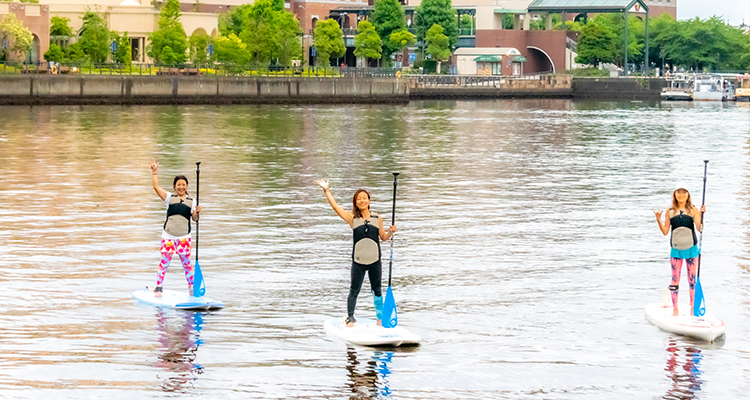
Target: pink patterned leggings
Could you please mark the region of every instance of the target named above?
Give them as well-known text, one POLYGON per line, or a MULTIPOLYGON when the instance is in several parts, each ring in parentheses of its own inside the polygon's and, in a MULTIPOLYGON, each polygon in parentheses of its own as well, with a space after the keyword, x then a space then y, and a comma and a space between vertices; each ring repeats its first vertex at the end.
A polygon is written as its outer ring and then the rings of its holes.
MULTIPOLYGON (((670 258, 672 274, 670 291, 673 307, 677 307, 678 301, 678 291, 676 288, 680 282, 681 271, 683 262, 683 259, 679 258, 670 258)), ((689 286, 690 304, 693 305, 695 290, 697 267, 697 257, 695 258, 684 259, 685 263, 687 266, 687 274, 689 286)))
POLYGON ((166 272, 172 258, 175 253, 179 256, 183 266, 188 286, 192 288, 193 284, 194 272, 191 262, 191 238, 174 240, 166 239, 162 239, 160 251, 162 257, 157 270, 157 287, 161 287, 164 281, 166 272))

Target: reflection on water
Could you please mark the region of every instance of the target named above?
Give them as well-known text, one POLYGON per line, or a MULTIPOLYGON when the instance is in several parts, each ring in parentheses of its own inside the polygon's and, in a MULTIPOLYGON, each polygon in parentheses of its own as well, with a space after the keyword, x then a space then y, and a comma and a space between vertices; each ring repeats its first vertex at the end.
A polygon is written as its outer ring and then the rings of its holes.
POLYGON ((670 338, 667 345, 667 364, 665 370, 669 379, 671 380, 671 386, 667 391, 663 398, 666 400, 687 400, 697 398, 703 383, 701 378, 702 372, 699 365, 703 357, 701 350, 693 345, 678 343, 677 339, 670 338))
POLYGON ((393 351, 373 351, 370 355, 368 350, 361 350, 359 355, 357 349, 350 347, 347 350, 348 361, 346 367, 349 379, 346 385, 351 389, 352 399, 375 399, 390 398, 391 392, 389 385, 389 376, 391 373, 391 367, 393 351))
POLYGON ((156 376, 161 382, 160 386, 163 391, 184 393, 192 390, 197 376, 203 373, 203 367, 195 363, 198 348, 202 343, 200 336, 203 325, 202 313, 173 310, 166 310, 158 308, 156 313, 157 325, 157 331, 159 335, 159 346, 157 350, 157 358, 153 365, 161 370, 156 376))
MULTIPOLYGON (((643 305, 660 301, 669 276, 668 240, 658 232, 651 209, 666 207, 674 181, 687 182, 699 199, 704 159, 709 159, 706 202, 709 208, 704 234, 701 279, 708 307, 728 324, 727 345, 718 352, 700 345, 699 386, 689 384, 686 350, 677 341, 677 388, 709 400, 744 398, 750 391, 750 273, 748 205, 750 201, 750 109, 730 104, 621 103, 596 101, 524 100, 415 102, 408 105, 72 107, 0 107, 0 398, 96 398, 119 399, 198 396, 223 400, 382 397, 428 400, 488 398, 548 400, 651 399, 665 396, 664 338, 669 336, 643 318, 643 305), (399 323, 424 338, 420 351, 405 355, 358 348, 351 354, 324 334, 322 321, 345 313, 350 273, 351 231, 331 211, 314 179, 329 178, 342 207, 359 186, 371 189, 373 212, 391 212, 392 172, 399 172, 393 284, 399 308, 399 323), (187 173, 194 189, 195 162, 201 161, 201 265, 211 296, 228 304, 218 313, 165 312, 155 317, 153 308, 134 304, 130 292, 153 282, 165 210, 151 188, 150 161, 161 161, 160 184, 171 187, 171 176, 187 173)), ((180 268, 168 272, 167 289, 185 288, 180 268)), ((372 313, 370 292, 363 292, 357 312, 372 313)))

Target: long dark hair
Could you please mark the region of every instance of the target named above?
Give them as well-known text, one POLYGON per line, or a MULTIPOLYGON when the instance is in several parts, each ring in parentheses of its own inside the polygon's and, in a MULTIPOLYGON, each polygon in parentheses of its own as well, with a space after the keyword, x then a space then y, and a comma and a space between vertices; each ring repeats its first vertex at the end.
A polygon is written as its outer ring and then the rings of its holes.
POLYGON ((359 194, 363 192, 367 194, 368 199, 372 199, 371 198, 370 192, 365 189, 361 188, 354 193, 352 200, 353 207, 352 211, 354 218, 362 218, 362 214, 357 205, 356 201, 359 194))
MULTIPOLYGON (((188 179, 186 176, 182 175, 176 175, 173 181, 173 189, 175 188, 176 184, 179 180, 184 180, 186 183, 187 186, 189 183, 188 179)), ((186 195, 188 194, 186 189, 186 195)))

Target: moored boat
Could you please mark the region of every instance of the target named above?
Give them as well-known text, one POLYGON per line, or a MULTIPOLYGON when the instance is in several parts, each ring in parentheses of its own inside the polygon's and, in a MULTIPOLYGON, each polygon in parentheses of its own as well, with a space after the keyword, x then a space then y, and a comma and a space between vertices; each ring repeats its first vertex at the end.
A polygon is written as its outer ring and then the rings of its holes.
POLYGON ((696 75, 694 83, 692 96, 694 101, 735 101, 735 91, 731 82, 724 76, 716 74, 703 74, 701 75, 696 75))
POLYGON ((739 102, 750 102, 750 74, 746 74, 738 78, 740 82, 740 87, 736 89, 735 96, 735 100, 739 102))
POLYGON ((668 87, 662 88, 661 96, 662 100, 675 101, 692 101, 692 90, 693 80, 691 76, 681 73, 676 73, 673 75, 665 75, 668 87))

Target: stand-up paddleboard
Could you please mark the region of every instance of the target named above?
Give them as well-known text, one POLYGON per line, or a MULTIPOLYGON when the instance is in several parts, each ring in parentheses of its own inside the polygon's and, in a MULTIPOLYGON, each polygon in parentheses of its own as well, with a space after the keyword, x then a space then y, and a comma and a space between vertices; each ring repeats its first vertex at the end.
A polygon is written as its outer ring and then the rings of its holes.
POLYGON ((362 319, 358 319, 353 327, 346 327, 343 318, 333 318, 324 322, 324 328, 328 334, 346 342, 358 345, 369 346, 413 346, 418 345, 421 341, 421 337, 400 326, 392 328, 386 328, 377 325, 376 320, 362 319))
POLYGON ((224 307, 224 303, 204 296, 200 297, 191 296, 182 291, 164 290, 161 297, 155 297, 154 293, 150 288, 135 290, 132 294, 133 298, 143 303, 150 305, 176 309, 189 310, 209 310, 220 309, 224 307))
POLYGON ((657 303, 646 305, 645 312, 649 321, 658 327, 666 331, 711 342, 723 335, 727 329, 724 322, 712 314, 707 312, 703 316, 698 317, 683 313, 678 316, 672 316, 673 308, 671 305, 666 305, 657 303))

